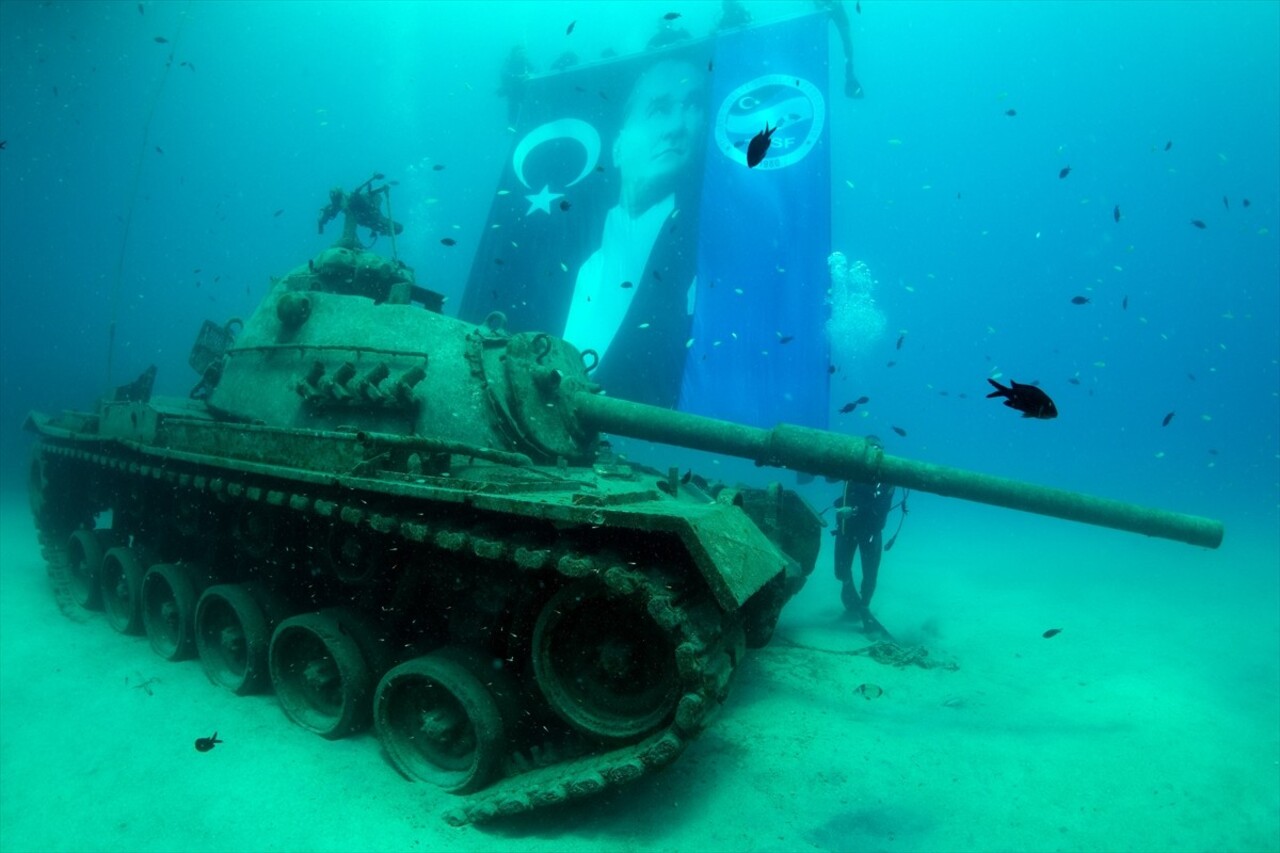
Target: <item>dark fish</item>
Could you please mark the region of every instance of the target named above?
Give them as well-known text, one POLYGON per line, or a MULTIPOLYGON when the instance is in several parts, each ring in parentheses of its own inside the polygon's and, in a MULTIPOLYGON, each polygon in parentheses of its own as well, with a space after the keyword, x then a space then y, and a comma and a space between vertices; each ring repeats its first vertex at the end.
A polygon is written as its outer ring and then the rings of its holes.
POLYGON ((1051 638, 1056 635, 1060 633, 1062 629, 1052 628, 1045 631, 1042 635, 1045 639, 1051 638))
POLYGON ((828 368, 828 374, 830 375, 835 373, 837 369, 835 365, 829 365, 828 368))
POLYGON ((838 410, 840 414, 845 414, 852 413, 856 408, 858 404, 853 402, 849 402, 851 403, 847 403, 838 410))
POLYGON ((905 339, 905 333, 902 333, 898 339, 895 345, 895 349, 899 350, 901 349, 905 339))
POLYGON ((714 64, 714 60, 709 60, 707 66, 708 73, 713 71, 714 64))
POLYGON ((442 164, 437 164, 433 165, 433 171, 441 171, 445 169, 445 166, 442 164))
POLYGON ((216 744, 224 742, 218 738, 216 730, 212 737, 204 738, 197 738, 195 741, 195 747, 197 751, 203 752, 207 752, 213 749, 216 744))
POLYGON ((1187 375, 1188 379, 1192 381, 1197 381, 1195 375, 1192 373, 1188 372, 1187 375))
POLYGON ((907 431, 897 426, 891 426, 891 430, 901 437, 907 437, 907 431))
POLYGON ((1225 209, 1229 210, 1229 203, 1228 198, 1225 194, 1222 198, 1222 201, 1225 209))
POLYGON ((562 199, 559 203, 559 207, 561 211, 567 211, 571 208, 571 204, 567 199, 562 199))
POLYGON ((142 3, 138 3, 137 6, 138 11, 140 15, 144 15, 145 14, 144 9, 144 7, 142 3))
POLYGON ((314 260, 309 258, 308 263, 308 268, 310 273, 314 274, 315 272, 314 260))
POLYGON ((662 277, 661 273, 656 269, 651 273, 656 280, 661 281, 662 277))
POLYGON ((180 67, 188 67, 191 71, 196 72, 193 64, 187 61, 180 62, 180 67))
POLYGON ((896 361, 891 360, 887 362, 886 366, 887 368, 891 368, 895 366, 896 365, 896 361))
POLYGON ((53 94, 55 98, 59 96, 59 89, 57 86, 53 86, 52 89, 53 94))
POLYGON ((1069 175, 1071 171, 1071 167, 1067 166, 1062 168, 1057 176, 1061 179, 1063 179, 1069 175))
POLYGON ((1078 295, 1071 299, 1071 303, 1075 305, 1082 305, 1087 304, 1091 301, 1088 297, 1078 295))
POLYGON ((1044 391, 1032 385, 1020 384, 1013 380, 1007 388, 992 379, 987 380, 996 390, 986 395, 987 398, 1006 397, 1004 405, 1022 412, 1024 418, 1051 419, 1057 417, 1058 413, 1055 404, 1044 391))
POLYGON ((1113 210, 1113 215, 1114 221, 1118 223, 1121 218, 1121 214, 1119 206, 1116 204, 1113 210))
POLYGON ((1251 203, 1248 198, 1242 198, 1241 203, 1242 207, 1246 208, 1250 207, 1251 203))
POLYGON ((690 468, 681 478, 681 483, 685 484, 689 483, 692 477, 692 472, 690 468))
POLYGON ((1162 427, 1167 427, 1175 416, 1175 412, 1171 411, 1163 418, 1162 423, 1162 427))
POLYGON ((1215 449, 1209 449, 1208 452, 1211 455, 1215 455, 1213 456, 1219 455, 1219 452, 1215 449))
POLYGON ((869 683, 863 683, 854 689, 854 693, 861 696, 866 700, 870 700, 878 698, 884 694, 883 689, 877 685, 869 683))
POLYGON ((677 12, 669 12, 663 15, 663 19, 669 21, 673 21, 681 17, 681 13, 677 12))
POLYGON ((1206 229, 1206 225, 1203 221, 1199 220, 1191 220, 1189 223, 1198 229, 1206 229))
POLYGON ((576 19, 567 26, 565 33, 566 35, 570 35, 573 31, 576 25, 576 19))
POLYGON ((859 405, 863 405, 869 403, 869 396, 862 396, 854 402, 859 405))
POLYGON ((775 125, 773 129, 769 129, 767 121, 765 129, 752 138, 749 144, 747 152, 747 164, 749 168, 753 168, 763 160, 771 142, 771 136, 779 128, 775 125))
POLYGON ((1011 117, 1016 117, 1017 113, 1016 109, 1009 108, 1005 111, 1004 115, 1011 117))
POLYGON ((159 44, 164 44, 168 43, 168 39, 162 36, 154 36, 154 41, 159 44))
POLYGON ((494 263, 497 265, 505 265, 505 260, 501 258, 494 258, 494 263))
POLYGON ((620 284, 623 289, 628 289, 634 286, 631 281, 625 281, 620 284))
POLYGON ((274 217, 279 217, 285 211, 282 209, 277 209, 273 214, 274 217))
POLYGON ((1169 151, 1171 149, 1172 145, 1173 144, 1171 140, 1167 141, 1165 146, 1164 147, 1164 151, 1169 151))
POLYGON ((447 237, 441 239, 440 242, 445 246, 451 247, 456 245, 456 240, 452 238, 447 237))
POLYGON ((855 0, 855 13, 860 15, 861 9, 860 4, 860 0, 855 0))
POLYGON ((1122 301, 1122 310, 1127 310, 1128 304, 1128 297, 1129 296, 1125 295, 1122 301))
POLYGON ((791 342, 795 339, 793 335, 787 335, 783 336, 779 336, 779 344, 783 345, 787 344, 791 342))
POLYGON ((1066 381, 1070 384, 1076 385, 1080 385, 1080 380, 1075 377, 1071 377, 1066 381))
POLYGON ((7 140, 0 140, 0 150, 5 150, 5 148, 7 144, 7 140))
POLYGON ((155 151, 159 154, 163 155, 164 153, 163 149, 159 146, 155 146, 155 151))

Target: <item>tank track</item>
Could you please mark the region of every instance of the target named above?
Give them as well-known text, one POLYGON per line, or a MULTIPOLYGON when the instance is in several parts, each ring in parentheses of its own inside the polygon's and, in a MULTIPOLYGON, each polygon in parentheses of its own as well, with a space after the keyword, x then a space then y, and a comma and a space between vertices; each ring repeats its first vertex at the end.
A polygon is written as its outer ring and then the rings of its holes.
POLYGON ((327 487, 239 470, 234 460, 220 460, 217 467, 170 459, 157 460, 142 452, 101 443, 44 438, 37 450, 35 465, 55 468, 59 485, 31 482, 37 527, 60 609, 83 622, 85 615, 67 592, 66 547, 61 544, 76 527, 89 526, 92 512, 42 513, 36 506, 59 506, 69 499, 78 507, 88 499, 63 490, 72 483, 95 483, 94 489, 105 495, 137 494, 151 484, 169 490, 175 506, 187 500, 198 506, 217 505, 231 512, 262 508, 287 514, 296 523, 326 522, 380 538, 383 555, 403 546, 425 548, 437 557, 425 571, 449 572, 449 556, 480 562, 510 575, 514 588, 525 589, 547 580, 559 587, 586 581, 601 584, 609 598, 623 598, 644 609, 670 640, 677 675, 674 708, 660 728, 633 742, 605 747, 562 735, 514 743, 498 780, 473 793, 454 796, 443 817, 453 826, 482 822, 586 797, 638 780, 671 764, 710 722, 725 700, 735 671, 746 650, 740 615, 723 612, 693 573, 636 565, 607 548, 569 531, 548 543, 498 533, 496 526, 470 524, 443 511, 438 519, 407 511, 374 488, 327 487))

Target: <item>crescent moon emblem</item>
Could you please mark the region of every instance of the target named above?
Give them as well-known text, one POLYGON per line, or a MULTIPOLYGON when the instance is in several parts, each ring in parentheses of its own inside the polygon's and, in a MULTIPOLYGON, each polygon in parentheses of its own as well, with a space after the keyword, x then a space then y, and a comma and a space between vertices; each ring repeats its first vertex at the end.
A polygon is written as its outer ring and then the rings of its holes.
POLYGON ((594 169, 599 159, 601 144, 600 136, 594 127, 583 120, 564 118, 545 123, 535 128, 523 137, 512 155, 514 173, 525 187, 531 188, 523 173, 525 159, 539 145, 552 140, 562 138, 574 139, 582 145, 586 155, 582 170, 575 179, 565 186, 572 186, 580 181, 594 169))

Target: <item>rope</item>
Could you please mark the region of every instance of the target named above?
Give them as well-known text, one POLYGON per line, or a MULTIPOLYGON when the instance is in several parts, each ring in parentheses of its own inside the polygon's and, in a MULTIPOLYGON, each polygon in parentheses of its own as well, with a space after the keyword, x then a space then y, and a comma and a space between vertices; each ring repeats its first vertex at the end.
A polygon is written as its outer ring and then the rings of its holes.
POLYGON ((142 169, 148 148, 150 127, 171 70, 183 24, 190 4, 188 0, 179 16, 177 28, 169 46, 169 52, 164 69, 150 103, 147 116, 144 123, 140 152, 136 162, 126 211, 111 300, 111 315, 108 336, 108 349, 106 361, 107 385, 109 390, 112 384, 114 353, 120 295, 123 279, 124 266, 132 219, 138 193, 142 169))

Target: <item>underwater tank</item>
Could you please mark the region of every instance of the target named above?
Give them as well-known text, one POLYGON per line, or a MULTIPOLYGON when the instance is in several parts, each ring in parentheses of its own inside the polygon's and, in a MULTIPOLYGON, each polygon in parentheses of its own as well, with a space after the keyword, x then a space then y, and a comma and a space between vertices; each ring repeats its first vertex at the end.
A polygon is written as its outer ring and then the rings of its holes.
POLYGON ((408 778, 439 786, 445 818, 456 826, 585 797, 656 772, 674 761, 721 709, 746 650, 767 645, 782 609, 814 569, 824 522, 799 494, 780 485, 732 485, 634 463, 612 453, 604 433, 750 458, 760 464, 842 479, 875 481, 1211 547, 1222 542, 1221 523, 892 457, 860 438, 789 425, 764 430, 614 399, 590 379, 595 357, 548 333, 508 333, 499 313, 477 326, 442 314, 442 296, 416 285, 410 268, 362 249, 353 236, 356 223, 395 235, 366 186, 333 198, 327 215, 347 214, 338 243, 277 280, 248 320, 204 324, 190 358, 200 380, 186 399, 151 396, 154 368, 89 411, 30 415, 26 425, 38 435, 28 481, 31 503, 55 596, 69 616, 98 611, 117 632, 145 635, 156 653, 171 661, 197 658, 212 681, 240 695, 271 690, 292 722, 331 740, 372 727, 392 765, 408 778))

